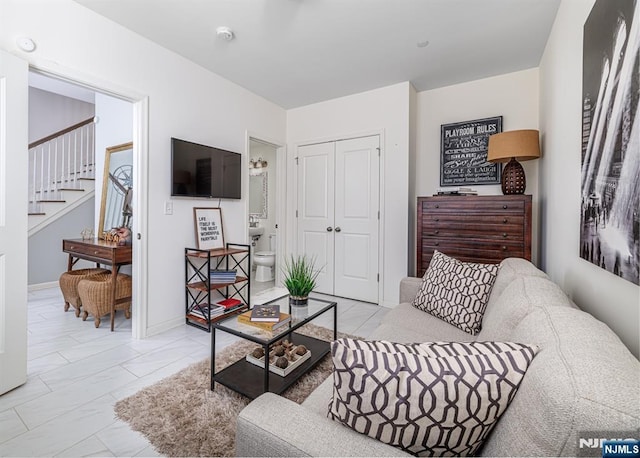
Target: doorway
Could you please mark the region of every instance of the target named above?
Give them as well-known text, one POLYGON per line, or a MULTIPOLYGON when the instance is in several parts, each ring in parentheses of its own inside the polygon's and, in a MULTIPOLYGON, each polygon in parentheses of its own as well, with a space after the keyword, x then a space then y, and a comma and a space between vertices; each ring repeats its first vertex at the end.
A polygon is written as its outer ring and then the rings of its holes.
POLYGON ((379 244, 380 136, 372 136, 300 146, 297 151, 297 194, 298 198, 297 221, 297 240, 298 252, 312 257, 321 271, 317 279, 317 292, 374 303, 378 303, 379 261, 378 263, 379 244))
POLYGON ((281 284, 281 278, 280 267, 282 260, 284 233, 279 223, 284 217, 285 172, 284 167, 286 163, 283 157, 285 150, 281 145, 253 136, 249 136, 248 143, 248 239, 252 247, 252 261, 251 286, 252 296, 261 294, 274 288, 281 284))
MULTIPOLYGON (((42 181, 58 183, 59 191, 55 191, 54 206, 68 206, 33 229, 30 221, 29 242, 28 275, 29 291, 57 286, 58 276, 67 269, 67 254, 61 251, 61 239, 78 239, 91 233, 96 238, 103 231, 98 227, 101 209, 109 205, 107 194, 103 197, 103 183, 106 152, 111 147, 134 141, 134 102, 102 92, 98 89, 29 69, 29 141, 30 145, 44 137, 50 136, 88 117, 93 119, 87 130, 80 133, 73 131, 55 139, 48 148, 44 144, 42 149, 30 149, 29 180, 34 175, 35 163, 58 163, 57 176, 42 181), (73 203, 79 194, 79 204, 68 205, 70 199, 73 203), (49 159, 35 158, 48 155, 49 159), (79 176, 78 181, 69 177, 79 176), (66 171, 60 168, 66 164, 66 171), (60 173, 65 181, 59 178, 60 173)), ((116 312, 116 328, 140 337, 140 308, 133 297, 131 320, 121 319, 122 312, 116 312)), ((135 191, 138 172, 135 168, 135 148, 126 164, 119 164, 131 170, 135 191)), ((122 267, 119 272, 135 278, 138 266, 134 264, 122 267)), ((95 267, 94 263, 80 260, 73 268, 95 267)), ((43 193, 30 192, 30 200, 37 201, 43 193)), ((41 212, 58 210, 43 208, 45 204, 38 204, 41 212)), ((87 322, 86 327, 94 324, 87 322)), ((132 205, 135 209, 137 201, 132 205)))

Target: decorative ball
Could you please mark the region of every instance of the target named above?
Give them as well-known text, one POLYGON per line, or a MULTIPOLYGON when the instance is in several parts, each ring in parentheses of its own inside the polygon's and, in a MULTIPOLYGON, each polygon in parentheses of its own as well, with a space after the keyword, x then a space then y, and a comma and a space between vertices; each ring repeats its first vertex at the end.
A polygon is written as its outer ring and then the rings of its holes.
POLYGON ((304 345, 300 345, 296 348, 295 352, 296 354, 301 356, 304 355, 307 351, 306 347, 304 345))
POLYGON ((259 359, 263 357, 264 355, 264 349, 261 347, 257 347, 259 348, 254 349, 252 353, 252 356, 257 359, 259 359))
POLYGON ((280 356, 276 361, 275 365, 280 368, 284 368, 283 369, 287 367, 289 363, 287 358, 283 356, 280 356))
POLYGON ((281 345, 274 347, 274 354, 279 357, 284 355, 285 353, 285 348, 281 345))

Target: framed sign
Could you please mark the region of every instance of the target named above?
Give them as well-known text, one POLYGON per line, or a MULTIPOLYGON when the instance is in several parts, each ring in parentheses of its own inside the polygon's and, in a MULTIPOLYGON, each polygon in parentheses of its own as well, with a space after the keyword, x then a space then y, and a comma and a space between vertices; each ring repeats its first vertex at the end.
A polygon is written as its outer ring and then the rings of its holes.
POLYGON ((194 208, 194 217, 196 237, 196 244, 198 249, 208 250, 223 249, 225 245, 224 241, 222 221, 221 208, 194 208))
POLYGON ((491 163, 487 161, 488 137, 493 134, 502 132, 502 116, 484 119, 441 125, 441 138, 440 151, 441 155, 440 186, 453 186, 473 184, 477 185, 500 184, 502 179, 500 175, 501 169, 499 163, 491 163))

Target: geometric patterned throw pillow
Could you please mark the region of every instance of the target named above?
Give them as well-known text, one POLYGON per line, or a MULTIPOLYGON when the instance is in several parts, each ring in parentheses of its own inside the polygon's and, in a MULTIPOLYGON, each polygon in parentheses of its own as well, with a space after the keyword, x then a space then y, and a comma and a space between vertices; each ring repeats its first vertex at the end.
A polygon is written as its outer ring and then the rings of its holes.
POLYGON ((482 320, 499 268, 499 264, 486 264, 463 262, 445 255, 436 250, 425 273, 421 287, 414 300, 413 305, 419 309, 427 312, 451 324, 472 335, 476 335, 480 331, 482 320))
POLYGON ((485 354, 492 354, 520 350, 523 346, 522 344, 509 342, 498 342, 492 341, 484 342, 480 341, 468 342, 433 342, 411 343, 399 343, 382 340, 371 341, 360 339, 345 338, 338 339, 341 344, 348 348, 355 350, 365 350, 391 354, 399 353, 414 354, 434 358, 458 355, 459 356, 485 354))
POLYGON ((334 367, 333 380, 333 397, 327 416, 361 433, 418 456, 473 455, 480 447, 499 418, 504 412, 514 397, 526 371, 538 350, 536 346, 513 343, 451 343, 413 344, 429 351, 448 356, 428 356, 406 352, 391 353, 387 342, 383 342, 377 351, 375 341, 351 349, 355 341, 341 339, 331 343, 334 367))

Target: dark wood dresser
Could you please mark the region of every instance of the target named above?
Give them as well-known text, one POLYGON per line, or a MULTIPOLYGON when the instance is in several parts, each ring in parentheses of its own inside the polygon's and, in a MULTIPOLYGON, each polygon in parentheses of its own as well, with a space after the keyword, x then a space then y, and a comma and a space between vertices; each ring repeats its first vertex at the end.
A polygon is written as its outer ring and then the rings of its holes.
POLYGON ((504 195, 502 196, 446 196, 418 197, 417 208, 417 276, 423 276, 435 250, 467 262, 496 263, 508 257, 521 257, 531 261, 531 227, 532 201, 530 195, 504 195))

